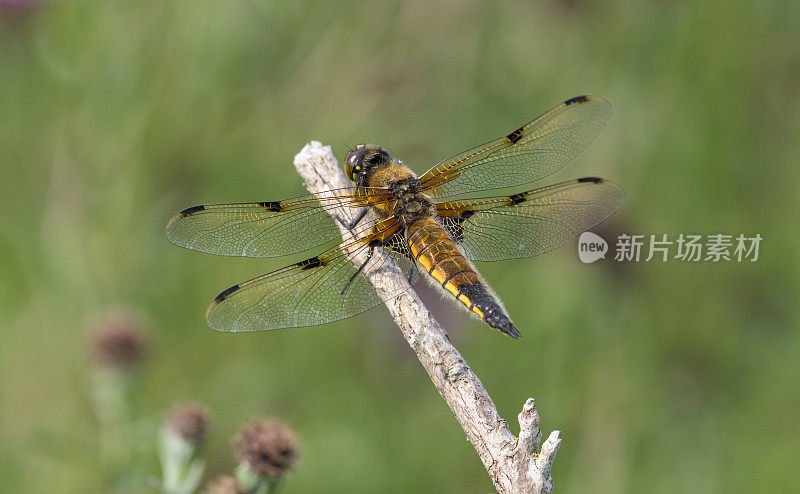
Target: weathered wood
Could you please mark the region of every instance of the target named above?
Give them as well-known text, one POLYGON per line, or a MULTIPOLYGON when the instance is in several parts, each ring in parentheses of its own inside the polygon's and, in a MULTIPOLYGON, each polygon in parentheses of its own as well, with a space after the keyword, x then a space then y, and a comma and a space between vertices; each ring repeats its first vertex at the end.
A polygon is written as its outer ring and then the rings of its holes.
MULTIPOLYGON (((408 290, 387 301, 386 305, 410 346, 463 429, 468 439, 478 453, 499 493, 551 493, 553 488, 550 470, 561 441, 561 432, 553 431, 542 446, 538 415, 533 398, 528 399, 519 415, 520 435, 518 440, 499 414, 491 398, 479 379, 453 345, 442 327, 433 317, 413 290, 408 290)), ((310 192, 318 193, 328 190, 351 186, 329 147, 313 140, 295 156, 294 164, 310 192)), ((400 270, 383 270, 364 271, 379 293, 407 282, 400 270)), ((349 208, 332 208, 330 212, 338 216, 345 224, 353 219, 358 212, 349 208)), ((352 240, 352 233, 339 223, 344 241, 352 240)), ((359 265, 364 258, 355 258, 354 262, 359 265)))

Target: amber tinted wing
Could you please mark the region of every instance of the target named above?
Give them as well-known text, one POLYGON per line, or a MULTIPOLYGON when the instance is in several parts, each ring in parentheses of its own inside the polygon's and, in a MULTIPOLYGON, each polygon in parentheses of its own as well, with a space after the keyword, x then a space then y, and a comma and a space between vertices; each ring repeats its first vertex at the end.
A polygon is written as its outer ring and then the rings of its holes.
POLYGON ((532 257, 558 248, 582 232, 599 224, 620 208, 626 199, 625 191, 614 182, 604 179, 589 177, 569 181, 514 195, 470 201, 441 203, 437 205, 444 226, 470 259, 478 261, 493 261, 532 257))
POLYGON ((410 284, 389 282, 379 294, 364 274, 373 270, 392 271, 399 269, 411 285, 419 279, 419 273, 408 254, 409 250, 402 236, 397 234, 386 239, 387 247, 377 247, 360 273, 353 259, 361 266, 368 254, 370 242, 400 226, 396 219, 390 218, 376 226, 377 230, 369 235, 365 235, 357 241, 329 250, 317 256, 236 285, 218 295, 207 310, 206 323, 213 329, 226 332, 241 332, 321 325, 350 317, 365 311, 395 296, 408 288, 410 284))
POLYGON ((340 233, 333 219, 328 214, 329 209, 336 206, 359 207, 365 199, 375 203, 386 200, 390 197, 386 189, 362 189, 359 196, 354 195, 354 189, 347 188, 334 190, 317 195, 308 195, 280 201, 227 204, 213 204, 190 207, 175 215, 169 222, 166 228, 167 238, 176 245, 203 252, 220 255, 260 258, 280 256, 305 251, 340 237, 340 233))
POLYGON ((595 139, 610 120, 612 109, 609 102, 597 96, 579 96, 565 101, 532 121, 504 136, 444 160, 420 177, 423 190, 434 197, 450 197, 485 190, 513 187, 530 183, 556 171, 578 154, 595 139))

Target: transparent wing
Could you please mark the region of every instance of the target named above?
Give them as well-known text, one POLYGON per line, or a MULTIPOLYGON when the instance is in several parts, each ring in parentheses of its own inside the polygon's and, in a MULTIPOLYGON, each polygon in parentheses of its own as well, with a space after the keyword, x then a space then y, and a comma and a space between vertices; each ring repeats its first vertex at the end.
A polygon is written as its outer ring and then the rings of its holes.
POLYGON ((406 290, 419 279, 419 273, 408 253, 409 249, 399 232, 400 223, 393 218, 380 223, 373 234, 330 250, 311 258, 231 287, 215 298, 206 313, 207 324, 214 330, 227 332, 241 332, 321 325, 357 315, 406 290), (381 291, 377 292, 365 275, 376 271, 380 273, 401 273, 405 281, 399 283, 395 277, 385 277, 381 291), (373 246, 373 255, 369 257, 370 243, 387 236, 384 247, 373 246))
POLYGON ((599 134, 611 118, 612 108, 609 102, 597 96, 578 96, 564 102, 507 135, 444 160, 420 177, 423 191, 436 198, 450 197, 473 192, 519 186, 533 182, 558 170, 589 145, 599 134))
POLYGON ((627 198, 624 190, 614 182, 604 179, 589 177, 569 181, 513 195, 472 201, 439 203, 437 208, 445 227, 456 242, 460 245, 469 259, 480 261, 493 261, 533 257, 560 247, 579 234, 599 224, 619 209, 627 198))
POLYGON ((316 195, 307 195, 281 201, 228 204, 213 204, 190 207, 175 215, 167 224, 166 233, 168 240, 179 246, 211 254, 259 258, 283 256, 308 250, 340 237, 340 232, 328 212, 335 207, 360 207, 366 204, 376 204, 388 200, 390 196, 386 189, 364 189, 357 192, 350 188, 333 190, 316 195))

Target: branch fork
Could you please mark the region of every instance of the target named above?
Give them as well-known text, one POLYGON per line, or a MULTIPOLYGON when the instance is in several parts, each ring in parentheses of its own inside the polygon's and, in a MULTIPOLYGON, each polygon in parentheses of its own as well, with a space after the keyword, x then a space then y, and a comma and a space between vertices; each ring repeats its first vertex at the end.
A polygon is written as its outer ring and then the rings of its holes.
MULTIPOLYGON (((560 431, 553 431, 543 445, 539 423, 540 419, 533 399, 529 397, 518 416, 520 431, 519 438, 515 437, 504 420, 499 414, 491 398, 479 379, 449 339, 443 328, 433 317, 413 290, 408 289, 385 302, 393 318, 435 386, 448 405, 484 464, 497 491, 501 493, 551 493, 553 488, 551 468, 562 439, 560 431)), ((316 194, 351 186, 341 169, 329 146, 323 146, 320 142, 311 141, 294 157, 294 164, 309 191, 316 194)), ((399 269, 365 269, 365 274, 380 294, 408 282, 399 269)), ((332 206, 328 213, 338 216, 342 221, 338 223, 345 243, 354 239, 353 234, 345 225, 355 217, 355 212, 349 207, 332 206)), ((363 262, 363 257, 354 259, 355 263, 363 262)))

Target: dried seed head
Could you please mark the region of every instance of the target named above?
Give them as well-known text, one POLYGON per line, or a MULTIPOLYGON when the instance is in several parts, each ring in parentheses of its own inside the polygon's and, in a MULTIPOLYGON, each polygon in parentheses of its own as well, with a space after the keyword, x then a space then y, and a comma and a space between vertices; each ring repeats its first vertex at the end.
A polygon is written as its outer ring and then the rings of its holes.
POLYGON ((235 441, 236 452, 239 459, 260 476, 271 478, 280 477, 293 467, 298 459, 297 440, 291 430, 277 420, 263 419, 244 426, 235 441))
POLYGON ((243 494, 243 491, 239 487, 238 483, 234 477, 229 475, 219 475, 216 479, 209 483, 204 492, 206 494, 243 494))
POLYGON ((166 425, 171 431, 188 442, 193 442, 198 443, 204 441, 206 436, 209 424, 208 414, 206 410, 202 405, 195 403, 186 403, 177 405, 170 411, 166 419, 166 425))
POLYGON ((94 358, 101 365, 116 368, 129 368, 139 363, 145 354, 146 346, 146 338, 143 328, 143 324, 139 317, 120 311, 115 311, 101 316, 96 324, 92 342, 94 358))

